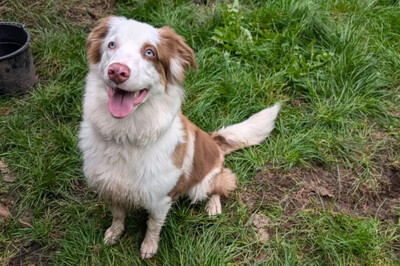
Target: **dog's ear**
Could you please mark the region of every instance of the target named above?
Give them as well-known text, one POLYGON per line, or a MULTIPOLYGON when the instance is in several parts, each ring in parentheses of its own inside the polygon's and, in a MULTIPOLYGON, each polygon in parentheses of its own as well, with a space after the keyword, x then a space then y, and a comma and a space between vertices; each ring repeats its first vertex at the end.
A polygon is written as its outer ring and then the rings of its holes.
POLYGON ((184 76, 184 72, 191 67, 197 69, 194 52, 185 42, 183 38, 177 34, 169 27, 165 26, 158 30, 160 38, 160 42, 157 47, 159 60, 162 63, 168 82, 172 84, 179 84, 183 82, 184 76))
POLYGON ((109 25, 109 20, 110 22, 111 17, 105 17, 107 18, 102 18, 98 20, 95 27, 90 33, 87 39, 86 43, 87 55, 89 62, 95 64, 95 63, 99 63, 101 59, 101 45, 103 42, 107 34, 109 25))

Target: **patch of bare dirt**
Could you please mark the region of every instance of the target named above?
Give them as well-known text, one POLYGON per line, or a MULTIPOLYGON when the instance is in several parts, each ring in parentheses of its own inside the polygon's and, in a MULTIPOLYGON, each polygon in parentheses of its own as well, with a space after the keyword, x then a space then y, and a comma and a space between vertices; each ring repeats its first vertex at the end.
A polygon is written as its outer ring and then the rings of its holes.
POLYGON ((385 169, 385 173, 384 173, 387 177, 389 181, 389 185, 388 190, 390 193, 396 194, 400 194, 400 168, 390 167, 385 169))
POLYGON ((317 206, 335 211, 342 211, 350 215, 359 216, 369 216, 376 217, 381 220, 387 220, 398 221, 400 205, 400 164, 399 157, 400 147, 397 140, 391 134, 375 129, 366 140, 363 152, 371 157, 374 178, 364 180, 360 177, 362 169, 347 169, 341 166, 331 170, 326 169, 320 166, 315 166, 311 169, 304 169, 295 167, 289 171, 279 170, 274 170, 272 166, 267 166, 268 171, 257 173, 250 184, 245 186, 243 191, 238 194, 243 202, 253 210, 269 208, 278 205, 282 208, 284 216, 289 217, 302 210, 315 208, 317 206))
POLYGON ((74 0, 76 1, 71 1, 66 5, 60 8, 60 12, 65 12, 64 14, 72 21, 80 24, 81 25, 90 27, 99 19, 110 15, 114 15, 116 8, 116 4, 114 0, 96 0, 78 1, 74 0))
POLYGON ((382 172, 381 181, 378 188, 372 190, 365 184, 360 183, 356 181, 357 176, 345 169, 341 169, 334 173, 317 166, 312 169, 308 169, 294 168, 287 172, 280 170, 270 170, 266 172, 259 172, 255 175, 251 184, 247 185, 239 195, 243 202, 249 206, 253 210, 270 208, 271 204, 280 206, 283 210, 285 216, 289 217, 302 210, 315 207, 317 204, 323 208, 330 208, 335 211, 342 211, 350 215, 361 216, 375 216, 382 220, 397 220, 398 218, 395 209, 400 203, 400 173, 398 168, 383 168, 382 172))
POLYGON ((45 256, 43 248, 38 242, 33 241, 28 243, 27 243, 20 248, 18 253, 10 259, 8 263, 7 264, 8 266, 27 265, 45 265, 47 261, 48 263, 48 258, 45 256))

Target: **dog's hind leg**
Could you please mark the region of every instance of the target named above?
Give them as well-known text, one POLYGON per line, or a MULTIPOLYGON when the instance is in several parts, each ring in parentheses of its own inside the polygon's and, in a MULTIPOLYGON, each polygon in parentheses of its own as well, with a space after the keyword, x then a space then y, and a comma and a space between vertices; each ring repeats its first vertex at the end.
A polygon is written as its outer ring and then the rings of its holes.
POLYGON ((146 259, 150 258, 157 252, 158 248, 159 238, 160 232, 165 220, 172 203, 171 197, 166 197, 161 201, 154 206, 148 209, 150 213, 149 214, 149 218, 147 222, 147 228, 146 232, 145 237, 141 245, 141 249, 140 250, 142 259, 146 259))
POLYGON ((236 189, 236 176, 231 170, 227 168, 223 168, 221 172, 217 175, 215 177, 210 184, 209 193, 211 195, 209 201, 207 202, 206 209, 209 215, 212 216, 221 213, 222 209, 220 199, 220 195, 228 196, 229 191, 236 189))
POLYGON ((220 195, 216 194, 212 194, 210 198, 206 205, 206 209, 209 216, 213 216, 221 213, 222 211, 222 209, 220 199, 220 195))
POLYGON ((104 243, 107 245, 112 245, 116 244, 117 240, 117 238, 121 235, 124 230, 124 223, 126 212, 124 208, 117 205, 112 205, 111 207, 112 217, 113 215, 112 225, 106 230, 104 238, 104 243))

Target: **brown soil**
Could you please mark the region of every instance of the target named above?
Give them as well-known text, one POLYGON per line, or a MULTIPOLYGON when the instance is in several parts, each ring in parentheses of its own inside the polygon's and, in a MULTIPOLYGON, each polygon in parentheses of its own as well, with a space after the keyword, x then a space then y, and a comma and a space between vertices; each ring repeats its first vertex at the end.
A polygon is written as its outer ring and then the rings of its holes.
POLYGON ((34 242, 30 242, 19 249, 19 252, 14 256, 10 260, 7 265, 11 266, 22 265, 46 265, 48 261, 48 259, 46 255, 48 251, 45 252, 42 247, 38 242, 32 241, 34 242))
POLYGON ((87 0, 85 1, 74 1, 68 2, 68 4, 61 8, 60 11, 65 13, 69 20, 79 24, 79 26, 85 26, 92 27, 95 21, 103 17, 110 15, 115 15, 115 11, 116 7, 114 0, 87 0))
POLYGON ((267 209, 273 206, 279 205, 283 211, 283 215, 289 217, 302 210, 319 206, 325 209, 328 208, 338 212, 342 211, 347 214, 357 216, 369 216, 376 217, 381 220, 397 220, 399 213, 394 210, 400 206, 400 169, 392 166, 382 169, 381 176, 378 188, 372 189, 365 184, 357 182, 356 176, 344 169, 339 169, 338 173, 333 173, 317 166, 312 169, 306 169, 294 168, 287 172, 280 170, 269 170, 266 172, 258 172, 250 183, 239 194, 240 199, 253 210, 267 209))

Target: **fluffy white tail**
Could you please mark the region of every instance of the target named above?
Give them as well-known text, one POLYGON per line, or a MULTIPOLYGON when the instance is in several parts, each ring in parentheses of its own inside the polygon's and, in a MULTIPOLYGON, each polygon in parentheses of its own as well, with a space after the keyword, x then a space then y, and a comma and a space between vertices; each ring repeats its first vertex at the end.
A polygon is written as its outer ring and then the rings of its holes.
POLYGON ((280 104, 277 104, 272 107, 267 108, 253 115, 249 118, 241 123, 235 124, 214 132, 211 136, 217 143, 225 154, 227 154, 235 150, 243 148, 249 146, 260 144, 264 139, 268 137, 270 133, 274 128, 275 124, 275 120, 280 109, 280 104))

